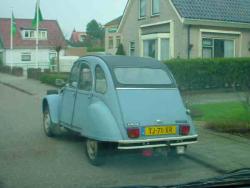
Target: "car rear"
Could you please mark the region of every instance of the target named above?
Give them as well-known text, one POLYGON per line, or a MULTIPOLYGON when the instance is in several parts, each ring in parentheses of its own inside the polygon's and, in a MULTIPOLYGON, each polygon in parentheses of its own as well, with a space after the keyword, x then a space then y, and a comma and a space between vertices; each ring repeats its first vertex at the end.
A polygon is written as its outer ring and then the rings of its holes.
POLYGON ((148 65, 147 66, 139 64, 139 65, 120 67, 114 67, 113 71, 116 82, 116 90, 119 103, 123 118, 124 127, 124 131, 126 131, 126 137, 122 140, 119 141, 118 149, 139 149, 165 147, 167 146, 172 147, 184 148, 186 146, 197 142, 197 136, 195 128, 189 115, 188 115, 175 81, 168 69, 162 65, 152 67, 148 65))

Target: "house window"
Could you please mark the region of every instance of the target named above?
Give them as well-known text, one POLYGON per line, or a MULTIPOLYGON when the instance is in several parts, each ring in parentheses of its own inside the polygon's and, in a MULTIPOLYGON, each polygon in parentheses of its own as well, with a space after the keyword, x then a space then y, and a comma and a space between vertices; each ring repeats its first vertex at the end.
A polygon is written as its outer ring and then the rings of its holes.
POLYGON ((47 32, 45 31, 39 31, 39 39, 44 40, 48 39, 47 38, 47 32))
POLYGON ((30 31, 30 38, 35 38, 35 31, 30 31))
POLYGON ((130 51, 129 55, 131 56, 135 56, 135 42, 130 42, 129 50, 130 48, 129 53, 130 51))
POLYGON ((109 43, 108 47, 109 45, 109 49, 113 49, 113 37, 111 36, 110 35, 109 40, 108 45, 109 43))
POLYGON ((116 36, 116 47, 118 48, 121 42, 121 37, 120 36, 116 36))
POLYGON ((152 16, 157 15, 161 14, 160 13, 160 0, 152 0, 152 4, 151 2, 152 6, 152 16))
POLYGON ((149 40, 144 40, 143 43, 143 56, 145 57, 149 57, 156 58, 157 51, 156 47, 157 43, 157 39, 151 39, 149 40))
MULTIPOLYGON (((25 30, 21 33, 23 33, 23 38, 26 39, 36 39, 37 33, 35 30, 25 30)), ((38 36, 40 40, 47 40, 47 31, 39 31, 39 32, 38 36)))
POLYGON ((0 52, 0 65, 3 64, 3 52, 0 52))
POLYGON ((84 42, 86 38, 85 35, 80 35, 79 40, 80 42, 84 42))
POLYGON ((166 60, 170 59, 170 55, 169 51, 170 53, 169 43, 169 39, 165 38, 162 38, 161 41, 161 60, 165 61, 166 60))
POLYGON ((203 38, 202 43, 202 57, 205 58, 217 58, 234 57, 235 55, 235 49, 234 40, 217 39, 207 38, 203 38))
POLYGON ((31 53, 22 53, 21 56, 21 61, 31 61, 31 53))
POLYGON ((25 38, 29 38, 30 36, 30 32, 29 31, 25 31, 24 36, 25 38))
POLYGON ((145 18, 146 16, 146 4, 147 0, 139 0, 139 18, 145 18))
POLYGON ((143 35, 142 38, 142 43, 141 41, 142 48, 141 55, 145 57, 150 57, 163 61, 167 60, 171 58, 170 55, 170 35, 166 33, 156 33, 158 34, 143 35))

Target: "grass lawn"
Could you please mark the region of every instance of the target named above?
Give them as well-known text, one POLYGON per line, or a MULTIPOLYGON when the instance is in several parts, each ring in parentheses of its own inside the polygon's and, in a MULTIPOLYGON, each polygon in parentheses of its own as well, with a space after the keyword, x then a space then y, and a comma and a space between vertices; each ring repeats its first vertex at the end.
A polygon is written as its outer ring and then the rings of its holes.
POLYGON ((225 103, 205 104, 191 106, 191 111, 195 112, 194 113, 194 120, 207 122, 206 123, 206 127, 218 131, 234 133, 250 133, 250 112, 249 108, 247 109, 242 103, 238 102, 229 102, 225 103))

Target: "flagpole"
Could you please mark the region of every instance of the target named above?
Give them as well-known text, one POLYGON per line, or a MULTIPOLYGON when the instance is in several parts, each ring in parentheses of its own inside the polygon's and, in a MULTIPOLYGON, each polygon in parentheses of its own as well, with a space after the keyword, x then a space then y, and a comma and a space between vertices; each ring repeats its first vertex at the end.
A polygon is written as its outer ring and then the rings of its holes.
POLYGON ((39 6, 40 0, 37 0, 36 11, 36 68, 39 68, 38 59, 38 52, 39 38, 39 22, 38 24, 39 20, 39 6))
POLYGON ((10 29, 10 43, 11 57, 11 72, 13 68, 13 7, 11 7, 11 21, 10 26, 11 24, 10 29))

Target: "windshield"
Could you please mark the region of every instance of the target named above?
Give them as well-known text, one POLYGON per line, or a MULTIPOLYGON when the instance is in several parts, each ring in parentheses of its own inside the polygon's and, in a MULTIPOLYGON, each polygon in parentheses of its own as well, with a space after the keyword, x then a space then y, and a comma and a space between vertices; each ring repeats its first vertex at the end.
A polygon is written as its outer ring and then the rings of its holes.
POLYGON ((168 87, 172 85, 173 83, 172 79, 166 71, 162 69, 142 68, 115 68, 114 71, 117 80, 119 84, 124 86, 145 87, 168 87))

